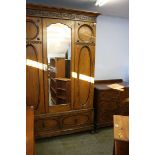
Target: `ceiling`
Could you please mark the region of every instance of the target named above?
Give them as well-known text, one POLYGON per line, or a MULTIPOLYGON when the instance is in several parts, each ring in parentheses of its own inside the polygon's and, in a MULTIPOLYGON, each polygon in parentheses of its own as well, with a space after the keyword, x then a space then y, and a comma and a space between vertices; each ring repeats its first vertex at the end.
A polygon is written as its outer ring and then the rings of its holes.
POLYGON ((40 4, 45 5, 58 7, 67 8, 83 10, 90 11, 98 12, 102 14, 103 15, 113 16, 117 16, 127 18, 129 17, 129 0, 107 0, 107 3, 102 6, 103 7, 95 6, 95 4, 96 0, 26 0, 26 3, 40 4))

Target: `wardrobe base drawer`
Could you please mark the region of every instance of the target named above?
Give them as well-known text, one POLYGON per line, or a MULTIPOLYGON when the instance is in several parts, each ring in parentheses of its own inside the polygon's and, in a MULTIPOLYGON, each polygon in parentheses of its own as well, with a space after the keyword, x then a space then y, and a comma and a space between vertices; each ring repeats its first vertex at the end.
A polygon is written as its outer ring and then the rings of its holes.
POLYGON ((73 111, 69 111, 65 113, 58 113, 53 115, 51 114, 47 114, 40 116, 36 117, 35 122, 35 137, 38 138, 49 137, 61 135, 73 133, 77 132, 90 130, 94 130, 93 117, 93 111, 92 109, 90 110, 83 110, 73 111))
POLYGON ((77 127, 66 129, 57 130, 53 131, 55 130, 42 131, 37 133, 37 135, 35 135, 35 138, 38 139, 42 138, 51 137, 63 135, 75 133, 79 132, 88 131, 94 131, 94 125, 89 125, 85 126, 77 127))
POLYGON ((60 119, 57 117, 47 117, 43 118, 40 118, 35 120, 35 132, 39 132, 49 130, 56 130, 60 129, 60 119))
POLYGON ((73 127, 86 125, 94 123, 93 122, 93 116, 91 112, 89 112, 87 113, 76 114, 65 116, 63 117, 62 122, 63 129, 71 128, 73 127))

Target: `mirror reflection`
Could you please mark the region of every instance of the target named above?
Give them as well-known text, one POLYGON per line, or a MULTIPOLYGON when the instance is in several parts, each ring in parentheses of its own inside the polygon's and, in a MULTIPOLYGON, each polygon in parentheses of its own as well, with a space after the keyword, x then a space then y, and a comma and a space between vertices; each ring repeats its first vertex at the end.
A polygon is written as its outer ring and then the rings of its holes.
POLYGON ((71 28, 65 25, 60 23, 55 23, 57 24, 51 24, 51 25, 47 27, 47 47, 48 67, 48 74, 49 94, 49 105, 51 106, 53 105, 66 104, 70 103, 71 93, 70 94, 71 86, 70 74, 71 60, 71 28))

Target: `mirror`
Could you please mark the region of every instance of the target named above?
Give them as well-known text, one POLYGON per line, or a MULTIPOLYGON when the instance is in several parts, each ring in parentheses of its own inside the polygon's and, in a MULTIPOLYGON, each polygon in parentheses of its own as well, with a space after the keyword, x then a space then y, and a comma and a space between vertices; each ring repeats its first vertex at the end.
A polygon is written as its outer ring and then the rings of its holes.
POLYGON ((49 98, 49 106, 51 106, 63 104, 69 104, 71 99, 71 82, 70 78, 71 58, 71 28, 65 25, 60 23, 55 23, 57 24, 52 24, 47 27, 47 49, 48 69, 48 78, 49 98))

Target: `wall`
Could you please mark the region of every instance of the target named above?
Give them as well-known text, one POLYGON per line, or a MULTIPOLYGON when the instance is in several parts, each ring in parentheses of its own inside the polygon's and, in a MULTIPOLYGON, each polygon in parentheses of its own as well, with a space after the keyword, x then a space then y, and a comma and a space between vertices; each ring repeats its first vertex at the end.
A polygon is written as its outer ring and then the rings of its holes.
POLYGON ((129 79, 129 68, 128 70, 129 64, 129 19, 127 18, 121 18, 117 17, 105 16, 100 15, 97 19, 96 36, 96 48, 95 69, 95 80, 108 79, 112 79, 121 78, 126 81, 130 80, 129 79))

